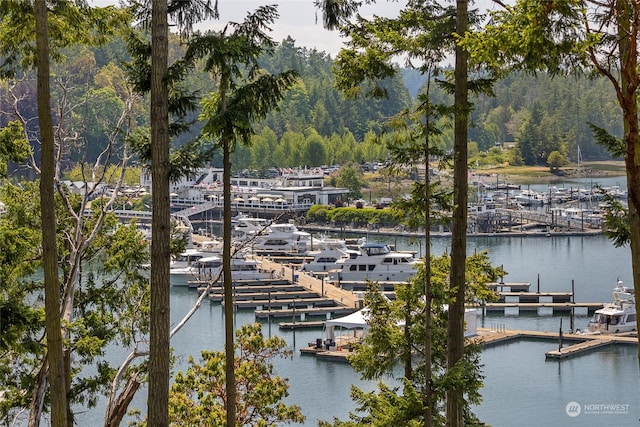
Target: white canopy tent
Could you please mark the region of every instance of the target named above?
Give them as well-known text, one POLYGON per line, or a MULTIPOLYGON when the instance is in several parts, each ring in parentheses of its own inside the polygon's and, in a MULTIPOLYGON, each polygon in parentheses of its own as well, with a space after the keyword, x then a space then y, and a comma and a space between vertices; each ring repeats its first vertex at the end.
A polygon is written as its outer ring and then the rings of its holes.
POLYGON ((325 330, 327 334, 327 338, 333 342, 336 334, 334 332, 336 327, 347 329, 363 330, 362 331, 363 336, 368 328, 367 320, 369 311, 366 307, 360 310, 343 317, 325 321, 325 330))
MULTIPOLYGON (((349 330, 354 330, 354 337, 360 330, 362 336, 365 335, 369 327, 367 323, 369 311, 366 307, 360 310, 343 317, 325 321, 325 332, 328 341, 335 342, 335 329, 336 327, 349 330)), ((465 319, 465 337, 477 336, 477 309, 466 309, 464 317, 465 319)))

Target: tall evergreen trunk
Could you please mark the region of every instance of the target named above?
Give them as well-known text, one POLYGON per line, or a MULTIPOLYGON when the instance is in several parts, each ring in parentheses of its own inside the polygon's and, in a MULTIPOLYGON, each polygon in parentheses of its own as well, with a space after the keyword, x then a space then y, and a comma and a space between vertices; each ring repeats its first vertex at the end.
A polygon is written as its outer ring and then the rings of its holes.
POLYGON ((54 142, 53 124, 50 106, 50 87, 49 83, 50 73, 47 13, 47 5, 45 0, 35 0, 34 7, 36 27, 37 102, 41 143, 41 177, 40 181, 43 263, 45 290, 46 333, 47 341, 48 375, 45 362, 37 385, 34 389, 34 400, 31 408, 29 426, 38 426, 42 409, 41 392, 44 388, 48 378, 50 385, 51 413, 51 425, 55 427, 67 427, 67 415, 68 411, 66 374, 64 366, 63 347, 60 313, 60 297, 58 273, 58 257, 56 239, 56 225, 54 193, 55 189, 54 175, 55 171, 54 142))
MULTIPOLYGON (((637 14, 640 7, 626 1, 618 1, 616 5, 618 20, 618 38, 620 57, 620 82, 618 94, 618 98, 623 114, 623 121, 625 153, 625 162, 627 178, 629 214, 630 224, 630 245, 632 264, 633 285, 636 292, 640 286, 640 148, 638 116, 637 92, 640 85, 640 76, 638 72, 638 49, 637 42, 639 23, 630 24, 632 14, 637 14)), ((640 319, 640 307, 636 304, 636 317, 640 319)), ((638 352, 638 363, 640 367, 640 352, 638 352)), ((638 343, 640 349, 640 336, 638 343)))
POLYGON ((234 331, 234 323, 233 314, 234 310, 233 297, 233 286, 231 272, 231 176, 230 143, 226 135, 223 138, 223 193, 224 197, 223 204, 223 275, 224 297, 225 343, 225 367, 226 403, 226 427, 235 427, 236 423, 236 395, 235 372, 234 331))
POLYGON ((151 25, 152 39, 151 68, 151 147, 152 201, 153 205, 152 220, 151 265, 151 306, 148 410, 148 425, 156 427, 168 426, 168 408, 170 361, 169 357, 170 309, 170 224, 169 169, 168 95, 166 80, 166 73, 168 66, 168 33, 167 0, 152 0, 152 21, 151 25))
MULTIPOLYGON (((455 87, 454 152, 454 201, 451 258, 451 273, 450 282, 453 293, 453 300, 449 306, 448 313, 448 347, 447 351, 448 371, 455 370, 458 363, 463 358, 464 348, 464 314, 466 243, 468 184, 467 178, 468 92, 467 53, 463 47, 457 45, 455 51, 456 56, 454 73, 455 87)), ((463 423, 463 386, 456 381, 447 394, 446 414, 448 427, 461 427, 463 423)), ((457 0, 456 25, 456 34, 465 34, 468 27, 468 21, 467 0, 457 0)))
POLYGON ((431 292, 431 257, 430 234, 431 223, 430 208, 430 178, 429 174, 430 170, 429 164, 430 118, 430 101, 428 98, 430 94, 430 88, 431 74, 428 72, 426 93, 427 99, 427 111, 425 115, 425 141, 424 148, 425 170, 424 210, 425 218, 425 253, 424 258, 425 268, 425 289, 424 287, 425 299, 425 364, 424 372, 425 378, 425 389, 424 396, 425 402, 424 427, 431 427, 433 423, 432 419, 433 415, 433 393, 431 380, 432 376, 432 320, 431 303, 432 299, 431 292))

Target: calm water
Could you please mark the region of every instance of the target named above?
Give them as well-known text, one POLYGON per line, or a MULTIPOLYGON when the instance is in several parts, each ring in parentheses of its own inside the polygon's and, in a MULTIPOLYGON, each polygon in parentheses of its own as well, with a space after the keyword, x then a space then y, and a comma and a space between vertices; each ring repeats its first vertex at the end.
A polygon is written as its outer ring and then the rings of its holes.
MULTIPOLYGON (((636 346, 612 346, 564 361, 545 361, 545 352, 557 348, 555 342, 521 341, 486 349, 482 356, 485 377, 482 404, 475 409, 481 420, 494 426, 602 426, 640 426, 640 388, 636 346), (566 409, 577 407, 571 402, 576 402, 582 413, 574 417, 575 412, 566 409)), ((473 237, 468 240, 469 252, 488 250, 493 263, 504 267, 508 271, 507 282, 531 282, 534 291, 540 283, 540 291, 569 291, 574 280, 577 302, 605 302, 610 300, 613 287, 618 279, 631 283, 631 266, 628 248, 614 248, 604 236, 574 237, 542 237, 473 237)), ((320 336, 322 331, 281 331, 264 323, 263 332, 281 335, 295 350, 293 360, 279 360, 275 362, 279 374, 290 380, 290 395, 288 402, 300 405, 307 418, 306 426, 316 425, 318 420, 346 419, 349 412, 355 408, 348 393, 352 384, 368 391, 376 389, 376 383, 361 381, 349 365, 343 363, 327 362, 299 354, 299 349, 320 336)), ((186 366, 186 358, 191 355, 197 357, 201 349, 223 349, 223 318, 220 306, 206 303, 183 330, 172 341, 180 367, 186 366)), ((557 331, 561 316, 498 316, 494 315, 479 321, 486 326, 497 324, 510 328, 557 331)), ((197 292, 182 288, 172 288, 172 318, 177 321, 197 299, 197 292)), ((98 409, 82 415, 78 425, 100 425, 104 410, 98 409)), ((433 239, 433 254, 449 252, 449 238, 433 239)), ((236 313, 236 324, 254 322, 253 312, 236 313)), ((145 409, 146 393, 142 390, 133 405, 145 409)), ((409 241, 395 240, 399 248, 419 249, 409 241)), ((576 316, 576 328, 586 327, 587 316, 576 316)), ((568 329, 569 321, 564 318, 564 329, 568 329)))

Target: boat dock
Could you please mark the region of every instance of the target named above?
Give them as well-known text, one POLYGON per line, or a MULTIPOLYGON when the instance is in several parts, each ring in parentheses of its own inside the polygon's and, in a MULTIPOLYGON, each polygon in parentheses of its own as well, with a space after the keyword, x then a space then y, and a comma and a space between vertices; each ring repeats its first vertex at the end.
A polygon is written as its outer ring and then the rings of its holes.
MULTIPOLYGON (((638 346, 637 332, 628 333, 612 335, 600 335, 562 334, 562 343, 566 342, 570 343, 557 350, 552 350, 545 352, 545 360, 559 360, 580 355, 599 348, 611 345, 627 345, 638 346)), ((553 341, 560 343, 560 334, 556 332, 478 328, 478 335, 469 339, 478 341, 485 348, 517 341, 523 339, 553 341)), ((348 346, 335 347, 329 350, 310 342, 308 346, 300 349, 300 354, 313 355, 322 359, 347 362, 352 349, 348 346)))
POLYGON ((540 288, 539 283, 536 292, 530 292, 531 283, 527 282, 521 282, 509 283, 502 282, 498 283, 489 283, 488 287, 498 293, 500 299, 496 302, 482 302, 475 307, 481 309, 483 315, 490 312, 506 313, 508 309, 516 309, 517 313, 508 313, 511 314, 518 314, 521 312, 535 312, 539 314, 546 314, 569 313, 574 313, 578 310, 590 314, 603 307, 604 303, 594 302, 575 302, 574 296, 574 292, 540 292, 540 288))
POLYGON ((506 309, 511 308, 515 308, 519 311, 535 312, 540 313, 544 308, 551 309, 553 314, 560 313, 566 313, 576 309, 586 309, 587 313, 590 314, 603 307, 603 303, 588 302, 584 303, 562 302, 498 302, 494 303, 486 303, 473 307, 483 310, 483 312, 505 312, 506 309))
POLYGON ((262 269, 273 270, 279 273, 281 278, 290 278, 293 283, 303 286, 305 289, 314 291, 321 295, 332 299, 339 304, 352 309, 352 311, 362 308, 362 299, 358 298, 354 293, 339 288, 329 283, 323 278, 319 279, 298 270, 292 265, 286 265, 280 264, 266 257, 261 257, 262 269))
POLYGON ((479 340, 485 348, 492 346, 514 341, 520 339, 533 339, 553 341, 558 342, 561 347, 557 350, 552 350, 545 352, 546 359, 563 359, 583 354, 589 351, 602 347, 614 344, 629 345, 638 346, 637 332, 607 335, 603 334, 586 334, 564 333, 560 334, 555 332, 531 331, 523 330, 494 330, 486 328, 478 328, 478 335, 475 339, 479 340), (564 346, 565 341, 571 344, 564 346))
MULTIPOLYGON (((353 293, 337 287, 321 278, 313 277, 298 270, 295 264, 284 265, 276 262, 270 257, 256 257, 261 263, 261 268, 265 271, 271 271, 273 279, 257 280, 234 281, 233 285, 234 305, 237 309, 254 309, 256 319, 286 318, 293 320, 289 323, 285 323, 280 327, 290 329, 306 327, 318 327, 322 326, 321 322, 307 319, 314 318, 332 319, 332 317, 347 315, 361 308, 364 301, 353 293)), ((201 292, 208 291, 210 302, 224 304, 223 287, 220 281, 204 281, 189 281, 190 288, 196 288, 201 292)))

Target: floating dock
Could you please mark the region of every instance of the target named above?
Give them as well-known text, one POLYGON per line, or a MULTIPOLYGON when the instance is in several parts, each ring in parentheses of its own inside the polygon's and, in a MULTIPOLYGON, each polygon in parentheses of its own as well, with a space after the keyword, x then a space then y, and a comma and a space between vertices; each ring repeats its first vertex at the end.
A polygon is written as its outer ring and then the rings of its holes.
MULTIPOLYGON (((631 332, 631 333, 604 335, 578 335, 578 337, 582 337, 584 341, 555 350, 546 352, 545 355, 547 359, 563 359, 575 356, 605 346, 616 344, 632 345, 637 346, 638 344, 637 332, 631 332)), ((566 340, 566 335, 563 335, 563 340, 566 340)))
POLYGON ((535 312, 540 312, 540 309, 549 308, 554 314, 559 313, 566 313, 576 309, 586 310, 588 314, 590 314, 603 307, 603 303, 586 302, 584 303, 562 302, 498 302, 494 303, 485 303, 475 307, 487 312, 505 312, 505 309, 510 308, 517 308, 519 313, 520 311, 535 312))
MULTIPOLYGON (((562 343, 566 342, 570 344, 561 348, 561 349, 548 351, 544 354, 547 359, 563 359, 583 354, 595 349, 614 344, 638 346, 637 332, 630 332, 630 333, 606 335, 602 334, 578 334, 562 333, 562 343)), ((472 339, 480 341, 485 348, 514 341, 520 339, 538 339, 550 341, 561 342, 560 334, 556 332, 530 331, 524 330, 495 330, 484 328, 478 328, 478 335, 472 339)))
MULTIPOLYGON (((637 332, 632 332, 615 335, 600 335, 562 334, 562 341, 569 343, 558 350, 552 350, 545 352, 545 360, 559 360, 581 355, 596 349, 612 345, 627 345, 638 346, 637 332)), ((516 341, 520 339, 528 339, 552 341, 559 342, 560 338, 559 333, 551 332, 520 330, 511 330, 501 329, 495 330, 487 328, 478 328, 478 335, 470 338, 482 344, 483 348, 487 348, 516 341)), ((327 349, 318 343, 309 343, 308 347, 300 348, 300 354, 313 355, 319 358, 337 361, 348 362, 348 358, 351 353, 349 346, 336 346, 327 349)))
POLYGON ((312 317, 323 317, 328 320, 336 316, 344 316, 352 313, 355 311, 353 308, 341 306, 333 306, 329 307, 296 308, 276 309, 255 309, 255 315, 256 319, 283 318, 299 319, 301 321, 306 321, 307 318, 312 317))

